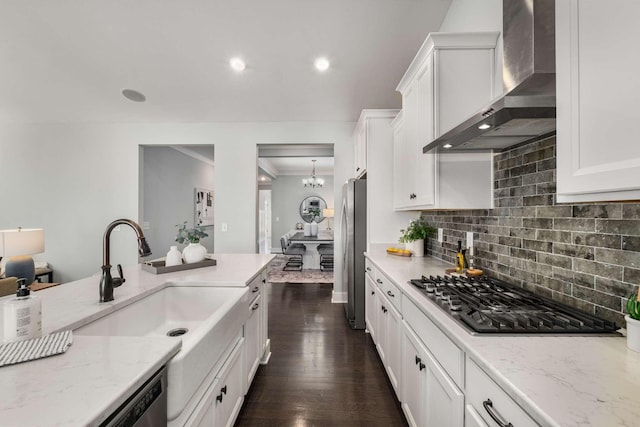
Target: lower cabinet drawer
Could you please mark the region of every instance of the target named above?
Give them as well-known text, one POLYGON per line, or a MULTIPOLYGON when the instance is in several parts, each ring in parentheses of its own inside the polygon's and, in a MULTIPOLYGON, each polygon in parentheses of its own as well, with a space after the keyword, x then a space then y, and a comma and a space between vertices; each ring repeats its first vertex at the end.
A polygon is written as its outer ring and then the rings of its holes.
POLYGON ((485 425, 476 420, 470 419, 468 424, 465 420, 465 426, 482 426, 486 425, 491 427, 511 425, 515 427, 533 427, 538 425, 526 412, 511 399, 505 391, 501 388, 471 359, 467 357, 466 364, 466 387, 465 394, 467 407, 465 411, 466 419, 470 415, 479 415, 486 424, 485 425))
POLYGON ((378 271, 376 273, 376 281, 381 291, 392 305, 399 311, 402 312, 402 294, 400 290, 395 286, 395 284, 384 275, 378 271))
POLYGON ((402 312, 406 322, 410 325, 420 339, 428 348, 442 366, 446 372, 461 389, 463 385, 464 361, 464 352, 458 347, 408 298, 404 298, 402 312))

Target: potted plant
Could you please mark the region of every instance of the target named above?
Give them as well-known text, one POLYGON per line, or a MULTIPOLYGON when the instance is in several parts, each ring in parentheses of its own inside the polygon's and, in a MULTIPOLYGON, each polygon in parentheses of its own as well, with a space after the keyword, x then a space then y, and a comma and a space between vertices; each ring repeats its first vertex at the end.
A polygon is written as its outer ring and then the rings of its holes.
POLYGON ((425 242, 427 238, 433 236, 436 232, 436 228, 430 226, 421 216, 418 219, 412 220, 407 228, 400 230, 401 234, 399 241, 401 243, 405 243, 406 248, 410 250, 416 256, 424 256, 425 252, 425 242))
POLYGON ((633 351, 640 352, 640 287, 638 293, 630 296, 627 302, 627 315, 625 316, 627 333, 627 347, 633 351))
POLYGON ((194 263, 204 260, 208 250, 200 243, 201 239, 208 236, 203 226, 192 228, 187 228, 187 221, 184 221, 183 225, 177 224, 178 232, 175 238, 175 241, 181 244, 186 242, 190 243, 185 247, 182 253, 183 258, 186 263, 194 263))

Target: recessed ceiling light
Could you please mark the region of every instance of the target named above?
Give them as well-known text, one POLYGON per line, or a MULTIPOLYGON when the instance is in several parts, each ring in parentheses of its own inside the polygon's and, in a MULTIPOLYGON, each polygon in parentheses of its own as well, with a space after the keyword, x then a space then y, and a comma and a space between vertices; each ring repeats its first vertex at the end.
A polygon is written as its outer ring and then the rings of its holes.
POLYGON ((261 176, 260 179, 261 181, 265 181, 267 179, 263 176, 261 176))
POLYGON ((449 149, 447 148, 452 148, 452 144, 446 144, 442 146, 444 147, 442 148, 449 149))
POLYGON ((490 128, 492 126, 489 124, 485 123, 478 126, 478 128, 482 130, 485 130, 490 128))
POLYGON ((315 60, 314 64, 316 69, 321 72, 325 71, 330 67, 330 63, 328 59, 324 57, 320 57, 315 60))
POLYGON ((137 102, 145 102, 146 98, 144 94, 135 90, 131 89, 123 89, 122 91, 122 95, 126 98, 132 101, 137 102))
POLYGON ((240 58, 236 57, 232 58, 231 58, 229 62, 231 67, 236 71, 240 72, 241 71, 245 70, 246 66, 245 62, 240 58))

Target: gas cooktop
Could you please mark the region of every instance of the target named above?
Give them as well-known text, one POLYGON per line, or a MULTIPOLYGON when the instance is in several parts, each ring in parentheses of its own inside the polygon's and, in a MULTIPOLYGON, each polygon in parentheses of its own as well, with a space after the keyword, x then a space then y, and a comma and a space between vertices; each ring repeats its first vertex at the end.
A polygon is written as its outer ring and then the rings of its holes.
POLYGON ((419 288, 427 297, 435 302, 446 312, 460 322, 474 333, 482 333, 515 334, 519 333, 534 334, 606 334, 615 332, 618 328, 614 322, 608 321, 557 302, 544 298, 505 282, 485 276, 478 278, 470 278, 463 276, 422 276, 421 279, 410 280, 410 283, 419 288))

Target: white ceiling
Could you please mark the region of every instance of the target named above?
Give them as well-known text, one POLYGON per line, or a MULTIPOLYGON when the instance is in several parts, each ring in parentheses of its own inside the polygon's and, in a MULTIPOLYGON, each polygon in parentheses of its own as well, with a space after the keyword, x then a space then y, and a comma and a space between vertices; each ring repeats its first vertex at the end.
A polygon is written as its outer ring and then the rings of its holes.
POLYGON ((427 34, 438 29, 451 0, 102 0, 38 0, 22 1, 0 0, 0 122, 140 122, 257 121, 355 121, 363 108, 399 108, 400 100, 395 87, 427 34), (120 94, 123 88, 137 89, 146 95, 147 102, 138 104, 127 100, 120 94), (231 56, 241 56, 247 61, 247 69, 241 74, 234 73, 227 64, 231 56), (313 69, 314 58, 325 55, 333 65, 327 73, 319 73, 313 69))
MULTIPOLYGON (((288 175, 306 175, 311 176, 313 164, 312 160, 316 160, 315 164, 317 176, 333 176, 334 170, 334 157, 271 157, 269 158, 259 158, 259 165, 263 171, 269 172, 275 176, 288 175)), ((261 172, 260 176, 264 175, 261 172)))

